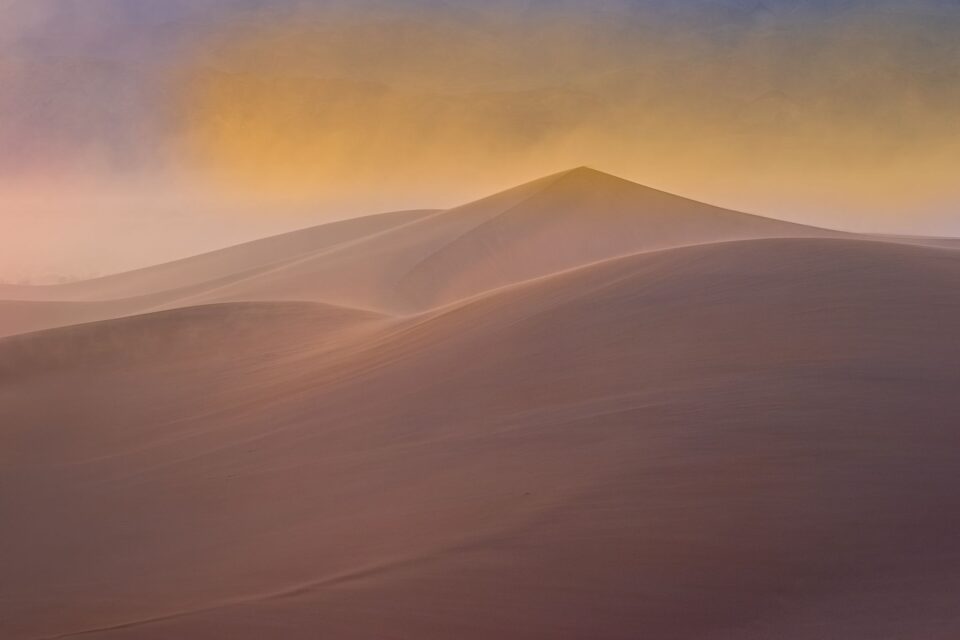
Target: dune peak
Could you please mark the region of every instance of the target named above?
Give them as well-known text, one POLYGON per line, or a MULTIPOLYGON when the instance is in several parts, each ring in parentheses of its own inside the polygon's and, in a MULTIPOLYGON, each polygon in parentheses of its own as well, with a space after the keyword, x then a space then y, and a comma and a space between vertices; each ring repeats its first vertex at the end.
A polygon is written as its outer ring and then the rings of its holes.
POLYGON ((676 201, 689 201, 688 198, 657 189, 632 180, 586 166, 578 167, 552 175, 542 179, 544 183, 543 194, 555 194, 559 197, 580 199, 613 194, 639 202, 654 198, 665 198, 676 201))
POLYGON ((560 173, 555 175, 557 181, 568 182, 576 182, 584 186, 609 184, 614 183, 624 185, 631 185, 637 187, 642 187, 643 185, 627 179, 584 165, 560 173))

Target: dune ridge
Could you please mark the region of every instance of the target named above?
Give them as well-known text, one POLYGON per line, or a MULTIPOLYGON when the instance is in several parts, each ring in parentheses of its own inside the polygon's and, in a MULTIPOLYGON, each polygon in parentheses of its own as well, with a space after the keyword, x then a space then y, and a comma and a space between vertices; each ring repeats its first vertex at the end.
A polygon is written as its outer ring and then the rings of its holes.
POLYGON ((77 283, 43 287, 19 287, 0 289, 0 335, 8 335, 159 310, 210 303, 283 300, 320 302, 395 314, 415 313, 493 288, 620 255, 674 246, 752 237, 820 237, 839 233, 725 210, 661 192, 583 167, 544 178, 447 211, 426 210, 400 212, 347 220, 277 236, 170 263, 77 283))
POLYGON ((434 212, 430 210, 413 210, 379 214, 344 220, 264 238, 172 262, 94 279, 56 285, 11 287, 21 296, 17 300, 96 301, 113 300, 157 293, 207 281, 216 281, 227 276, 296 258, 302 254, 320 250, 420 218, 434 212))
POLYGON ((438 213, 357 242, 299 260, 253 278, 244 279, 197 299, 240 300, 282 296, 289 299, 316 300, 395 313, 413 313, 488 289, 607 258, 648 250, 738 238, 843 235, 834 232, 728 211, 661 192, 587 168, 579 168, 534 181, 481 200, 438 213), (346 271, 350 278, 338 277, 346 271))

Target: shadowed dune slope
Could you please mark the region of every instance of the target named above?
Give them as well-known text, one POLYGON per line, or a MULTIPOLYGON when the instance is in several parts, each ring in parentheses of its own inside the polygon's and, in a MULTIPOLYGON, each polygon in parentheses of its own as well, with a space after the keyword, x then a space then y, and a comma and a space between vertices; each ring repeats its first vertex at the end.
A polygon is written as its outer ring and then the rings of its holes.
POLYGON ((0 545, 6 557, 0 589, 0 636, 14 640, 75 637, 148 640, 175 638, 514 639, 811 640, 946 640, 960 633, 955 594, 960 592, 960 487, 955 478, 960 459, 960 339, 960 253, 947 249, 834 239, 782 239, 727 242, 643 253, 513 285, 413 317, 384 319, 308 305, 257 305, 241 331, 216 329, 227 306, 184 310, 0 340, 0 359, 17 355, 19 368, 35 372, 0 383, 0 545), (164 358, 118 358, 116 353, 138 353, 146 339, 172 343, 164 358), (175 327, 199 312, 205 330, 196 347, 175 327), (86 346, 98 331, 120 342, 104 352, 86 346), (48 358, 76 349, 86 366, 48 358), (312 312, 336 321, 310 324, 312 312), (278 346, 249 335, 274 335, 278 346), (195 348, 218 357, 189 357, 195 348))

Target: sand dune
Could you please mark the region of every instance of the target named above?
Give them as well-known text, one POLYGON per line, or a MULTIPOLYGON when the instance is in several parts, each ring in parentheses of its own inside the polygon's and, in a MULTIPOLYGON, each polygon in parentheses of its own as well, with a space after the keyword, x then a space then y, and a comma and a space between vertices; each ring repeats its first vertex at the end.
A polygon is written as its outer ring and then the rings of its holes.
POLYGON ((406 211, 370 216, 333 223, 260 240, 174 262, 97 279, 55 286, 0 286, 0 337, 143 313, 163 308, 177 308, 181 299, 271 270, 282 264, 298 260, 305 254, 312 254, 428 216, 432 211, 406 211))
POLYGON ((844 234, 725 210, 665 193, 587 168, 579 168, 535 181, 470 204, 434 214, 353 243, 317 253, 199 295, 195 301, 253 300, 270 299, 314 300, 395 313, 418 312, 505 285, 621 255, 678 246, 735 239, 774 237, 830 237, 844 234))
POLYGON ((61 327, 80 322, 108 317, 102 315, 103 309, 83 303, 48 301, 0 300, 0 337, 57 327, 61 327))
POLYGON ((188 360, 209 364, 210 359, 230 359, 236 356, 237 350, 224 348, 234 343, 247 344, 242 350, 245 355, 273 353, 282 348, 294 352, 314 351, 334 338, 342 338, 344 332, 382 320, 383 316, 367 312, 314 303, 230 303, 192 307, 129 317, 110 321, 85 323, 59 329, 14 336, 0 343, 0 379, 15 380, 45 372, 87 368, 92 365, 181 362, 188 360))
POLYGON ((0 302, 0 336, 157 310, 212 303, 286 300, 322 302, 395 314, 416 313, 506 285, 622 255, 677 246, 737 239, 776 237, 832 237, 844 234, 726 210, 657 191, 585 167, 547 177, 460 207, 444 211, 418 211, 379 215, 326 225, 138 271, 56 287, 18 287, 6 292, 17 300, 0 302))
POLYGON ((397 212, 350 219, 267 238, 169 263, 96 279, 66 284, 40 287, 11 287, 9 293, 22 300, 87 301, 110 300, 148 295, 212 281, 295 259, 305 254, 325 249, 419 219, 434 212, 423 210, 397 212))
POLYGON ((619 191, 635 188, 578 171, 453 211, 421 218, 353 245, 359 258, 312 256, 217 294, 351 297, 317 275, 338 266, 341 279, 357 278, 357 300, 430 308, 396 319, 327 305, 259 303, 183 309, 2 339, 0 506, 4 580, 0 581, 0 636, 14 640, 75 637, 112 638, 564 639, 791 640, 946 640, 959 634, 960 551, 958 502, 960 350, 960 252, 947 248, 830 238, 738 239, 743 236, 824 234, 719 211, 704 230, 701 206, 641 190, 687 226, 682 233, 648 223, 620 244, 603 235, 596 245, 576 240, 582 213, 631 217, 619 191), (606 195, 570 206, 557 225, 536 216, 578 199, 583 180, 606 195), (559 271, 630 249, 638 253, 559 271), (323 288, 307 289, 312 273, 323 288))

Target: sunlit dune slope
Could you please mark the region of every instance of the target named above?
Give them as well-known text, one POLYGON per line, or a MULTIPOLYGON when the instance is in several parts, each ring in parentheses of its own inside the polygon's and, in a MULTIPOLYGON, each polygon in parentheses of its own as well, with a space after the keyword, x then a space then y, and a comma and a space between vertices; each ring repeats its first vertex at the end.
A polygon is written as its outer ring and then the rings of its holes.
POLYGON ((955 595, 960 589, 959 395, 960 253, 949 249, 836 239, 781 239, 724 242, 635 254, 503 288, 405 319, 388 319, 312 305, 228 305, 177 311, 0 340, 0 361, 14 357, 25 374, 0 383, 0 501, 4 578, 0 583, 0 636, 14 640, 60 637, 151 640, 172 638, 529 639, 820 640, 824 638, 942 640, 960 634, 955 595), (182 335, 196 320, 203 333, 196 346, 182 335), (107 334, 119 341, 106 351, 88 347, 107 334), (246 310, 242 331, 229 329, 231 315, 246 310))

